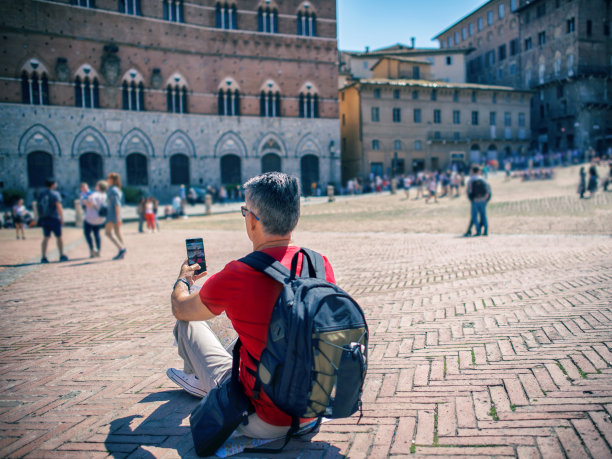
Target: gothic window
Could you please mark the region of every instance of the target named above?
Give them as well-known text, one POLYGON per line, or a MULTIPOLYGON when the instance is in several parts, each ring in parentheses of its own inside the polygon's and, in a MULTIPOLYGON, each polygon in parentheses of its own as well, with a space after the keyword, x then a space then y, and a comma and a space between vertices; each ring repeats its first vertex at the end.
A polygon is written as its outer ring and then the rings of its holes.
POLYGON ((148 185, 148 175, 147 160, 146 156, 140 153, 132 153, 126 157, 127 184, 130 186, 144 186, 148 185))
POLYGON ((218 93, 218 111, 219 115, 232 116, 240 116, 240 94, 238 89, 225 89, 221 88, 218 93))
POLYGON ((163 15, 164 19, 173 22, 182 23, 184 22, 183 15, 183 0, 162 0, 163 4, 163 15))
POLYGON ((227 154, 222 157, 220 161, 221 173, 221 180, 223 184, 239 184, 242 182, 241 169, 241 160, 239 156, 232 154, 227 154))
POLYGON ((22 73, 22 101, 24 104, 37 105, 49 105, 48 96, 48 79, 46 73, 39 74, 37 71, 29 72, 25 70, 22 73))
POLYGON ((187 106, 187 90, 186 86, 179 86, 178 84, 174 85, 168 84, 166 91, 167 93, 167 111, 171 113, 188 113, 187 106))
POLYGON ((118 0, 118 11, 125 14, 132 15, 141 16, 140 0, 118 0))
POLYGON ((314 12, 309 11, 307 3, 302 10, 298 12, 297 17, 297 36, 316 36, 316 16, 314 12))
POLYGON ((302 157, 300 163, 301 174, 302 192, 306 195, 311 195, 314 190, 312 184, 318 184, 320 179, 319 174, 319 158, 312 154, 307 154, 302 157))
POLYGON ((301 92, 299 96, 299 118, 319 118, 319 103, 318 94, 309 91, 307 92, 301 92))
POLYGON ((74 83, 75 93, 75 106, 82 108, 99 108, 99 98, 98 79, 96 78, 91 79, 87 76, 82 78, 77 76, 74 83))
POLYGON ((186 155, 181 153, 178 153, 173 155, 170 159, 170 171, 171 185, 186 185, 190 183, 189 159, 186 155))
POLYGON ((260 7, 258 10, 258 32, 274 33, 278 33, 278 11, 267 6, 265 7, 260 7))
POLYGON ((122 107, 124 110, 135 111, 145 111, 144 98, 144 85, 142 76, 136 70, 129 70, 124 77, 122 85, 122 107))
POLYGON ((43 151, 34 151, 36 152, 29 153, 27 157, 27 163, 28 183, 30 188, 46 187, 46 179, 52 177, 53 177, 53 160, 51 154, 43 151))
POLYGON ((274 92, 273 90, 266 91, 262 89, 260 96, 260 116, 265 117, 277 117, 281 116, 280 109, 280 94, 278 91, 274 92))
POLYGON ((261 165, 262 173, 271 172, 281 172, 281 159, 279 155, 274 153, 267 153, 262 157, 261 161, 261 165))
POLYGON ((226 2, 223 3, 219 2, 216 5, 216 27, 222 29, 233 30, 237 29, 236 22, 236 14, 237 10, 235 5, 231 5, 226 2))
POLYGON ((97 153, 89 152, 81 155, 79 159, 80 177, 80 181, 83 182, 88 183, 90 187, 94 187, 97 181, 103 178, 103 169, 102 156, 97 153))

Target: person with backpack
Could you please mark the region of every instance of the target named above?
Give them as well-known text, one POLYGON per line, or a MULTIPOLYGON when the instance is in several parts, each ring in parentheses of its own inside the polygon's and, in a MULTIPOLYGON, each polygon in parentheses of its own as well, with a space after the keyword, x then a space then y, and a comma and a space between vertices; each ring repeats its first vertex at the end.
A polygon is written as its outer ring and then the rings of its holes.
POLYGON ((85 208, 84 228, 84 235, 90 250, 90 258, 99 257, 101 248, 100 231, 104 226, 108 210, 106 196, 106 192, 108 187, 107 182, 103 180, 99 180, 96 184, 95 191, 91 193, 82 201, 85 208), (94 248, 94 240, 95 242, 95 251, 94 248), (93 241, 92 239, 93 232, 93 241))
POLYGON ((60 255, 59 262, 67 261, 68 257, 63 252, 62 226, 64 222, 63 217, 63 209, 61 201, 61 195, 56 191, 57 183, 53 178, 46 179, 46 188, 39 196, 38 203, 39 223, 43 231, 42 252, 41 263, 50 263, 46 256, 49 238, 50 239, 52 232, 56 239, 57 247, 60 255))
MULTIPOLYGON (((244 184, 245 204, 241 209, 247 236, 252 241, 253 252, 246 257, 229 263, 219 272, 208 278, 200 290, 190 294, 194 282, 208 273, 193 274, 200 266, 183 263, 171 297, 172 312, 177 320, 174 330, 180 356, 184 364, 184 370, 170 368, 166 373, 172 381, 192 395, 205 398, 192 414, 191 427, 198 454, 205 455, 216 449, 199 449, 206 441, 199 432, 210 432, 199 425, 214 419, 207 404, 239 374, 239 389, 232 397, 246 397, 249 408, 242 414, 248 418, 231 425, 221 437, 221 442, 237 427, 238 432, 251 438, 278 438, 296 431, 301 426, 322 414, 306 410, 293 410, 293 404, 309 405, 309 391, 283 391, 284 397, 290 393, 300 394, 284 404, 272 386, 275 380, 268 371, 272 354, 278 355, 293 349, 295 368, 288 373, 297 375, 298 383, 309 382, 298 370, 300 352, 309 352, 305 345, 293 346, 286 341, 297 329, 309 339, 311 335, 305 323, 289 328, 279 315, 290 309, 296 311, 305 306, 297 300, 288 309, 283 300, 294 295, 288 291, 289 285, 314 285, 334 292, 333 301, 341 302, 332 267, 326 257, 291 244, 291 236, 300 216, 300 189, 298 179, 279 172, 269 172, 251 179, 244 184), (225 312, 238 336, 233 357, 222 345, 206 321, 217 316, 225 312), (304 279, 304 270, 313 278, 304 279)), ((367 328, 360 308, 356 331, 351 340, 358 344, 346 352, 360 354, 367 346, 367 328)), ((350 385, 360 391, 363 380, 350 385)), ((230 409, 220 409, 222 418, 230 409)), ((361 367, 365 378, 365 356, 361 367)), ((347 310, 355 311, 348 302, 347 310)))
POLYGON ((471 171, 472 172, 467 184, 467 196, 471 203, 471 219, 470 230, 472 223, 476 229, 476 236, 488 236, 488 223, 486 213, 486 206, 491 197, 491 190, 489 185, 480 174, 480 166, 474 165, 471 171))

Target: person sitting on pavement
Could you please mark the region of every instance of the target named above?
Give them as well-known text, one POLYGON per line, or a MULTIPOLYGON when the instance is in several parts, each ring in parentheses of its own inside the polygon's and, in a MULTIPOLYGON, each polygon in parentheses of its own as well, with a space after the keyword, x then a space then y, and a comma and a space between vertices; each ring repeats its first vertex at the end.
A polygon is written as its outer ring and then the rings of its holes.
MULTIPOLYGON (((255 363, 250 356, 258 360, 266 344, 269 323, 275 303, 282 289, 281 285, 266 275, 239 261, 232 261, 219 272, 209 278, 198 292, 190 293, 190 286, 208 273, 194 274, 200 265, 188 265, 186 260, 181 267, 179 277, 174 286, 171 298, 172 312, 177 320, 174 329, 179 354, 184 362, 184 371, 172 368, 167 371, 168 378, 192 395, 203 397, 211 390, 231 376, 232 362, 231 353, 223 347, 207 321, 225 312, 243 345, 240 349, 240 382, 255 408, 255 412, 249 416, 248 424, 239 426, 238 432, 251 438, 275 438, 287 434, 291 424, 291 417, 277 408, 262 390, 257 398, 253 397, 255 363)), ((274 258, 289 269, 294 255, 301 249, 291 244, 291 236, 300 216, 300 190, 297 178, 278 172, 269 172, 248 180, 244 185, 246 205, 241 208, 247 236, 251 240, 254 251, 261 251, 274 258)), ((329 282, 335 283, 334 273, 328 260, 324 256, 326 277, 329 282)), ((299 256, 297 272, 301 270, 302 258, 299 256)))
POLYGON ((489 185, 480 174, 480 168, 478 165, 474 165, 471 172, 472 172, 467 184, 467 195, 471 203, 471 220, 476 229, 476 233, 475 236, 488 236, 488 223, 486 213, 486 206, 491 196, 491 190, 489 185))
POLYGON ((40 195, 38 200, 39 216, 39 223, 43 230, 42 252, 41 263, 48 263, 49 261, 46 256, 48 243, 52 232, 56 239, 60 262, 67 261, 68 257, 63 252, 62 227, 64 223, 63 213, 63 209, 61 201, 61 195, 56 191, 57 187, 57 183, 54 179, 50 178, 46 182, 46 188, 40 195))

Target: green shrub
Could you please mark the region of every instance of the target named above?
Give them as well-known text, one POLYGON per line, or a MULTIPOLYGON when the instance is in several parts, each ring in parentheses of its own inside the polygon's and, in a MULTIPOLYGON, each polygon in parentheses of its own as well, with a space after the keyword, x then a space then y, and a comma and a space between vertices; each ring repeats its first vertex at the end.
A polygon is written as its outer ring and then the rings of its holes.
POLYGON ((5 205, 10 206, 14 205, 19 198, 25 199, 25 191, 18 189, 4 189, 2 192, 3 197, 3 201, 5 205))
POLYGON ((142 196, 143 196, 143 192, 141 188, 135 187, 127 186, 122 189, 126 205, 127 204, 137 204, 142 196))

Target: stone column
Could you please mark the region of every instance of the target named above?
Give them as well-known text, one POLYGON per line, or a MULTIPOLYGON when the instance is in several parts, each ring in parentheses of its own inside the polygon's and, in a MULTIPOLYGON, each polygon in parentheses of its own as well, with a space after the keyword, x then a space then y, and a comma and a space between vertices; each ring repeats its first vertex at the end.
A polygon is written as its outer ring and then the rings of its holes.
POLYGON ((334 190, 334 186, 332 185, 328 185, 327 190, 328 198, 328 202, 333 202, 335 201, 334 190))

